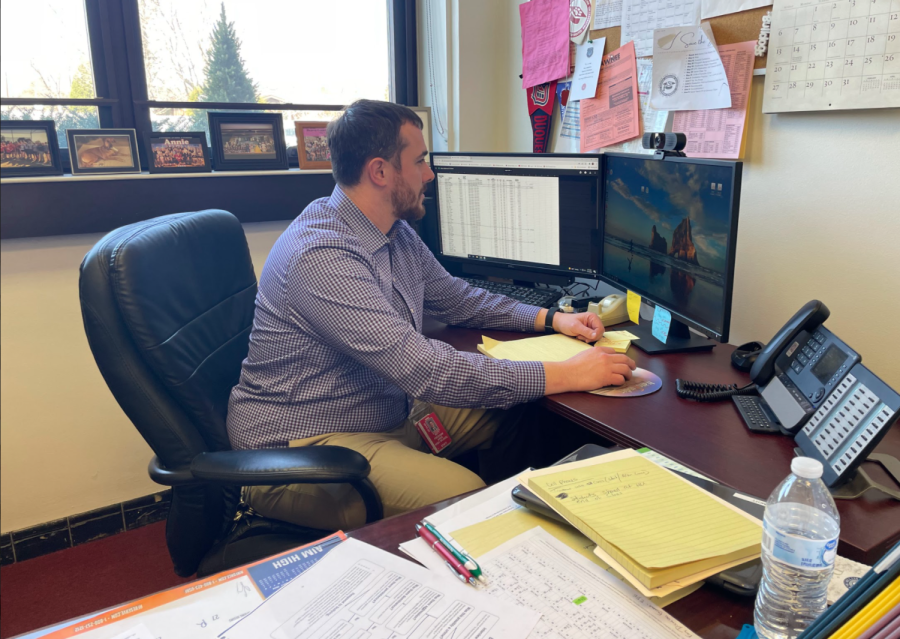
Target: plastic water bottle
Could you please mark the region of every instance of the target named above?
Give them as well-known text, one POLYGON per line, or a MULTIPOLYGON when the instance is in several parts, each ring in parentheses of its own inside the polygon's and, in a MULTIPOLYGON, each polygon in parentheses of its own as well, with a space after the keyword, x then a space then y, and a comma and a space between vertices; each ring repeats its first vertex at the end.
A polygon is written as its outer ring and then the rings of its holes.
POLYGON ((759 639, 793 639, 825 610, 828 584, 833 571, 839 535, 840 519, 833 499, 821 479, 823 468, 819 461, 804 456, 792 459, 791 473, 774 491, 767 501, 764 518, 762 549, 763 576, 757 595, 754 620, 759 639))

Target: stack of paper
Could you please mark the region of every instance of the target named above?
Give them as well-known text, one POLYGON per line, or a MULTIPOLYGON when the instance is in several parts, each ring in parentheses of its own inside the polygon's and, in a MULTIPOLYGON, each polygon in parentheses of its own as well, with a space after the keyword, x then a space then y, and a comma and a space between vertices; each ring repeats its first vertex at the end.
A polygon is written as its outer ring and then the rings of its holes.
POLYGON ((625 329, 620 331, 609 331, 605 332, 601 339, 596 342, 595 346, 607 347, 612 348, 619 353, 625 353, 629 348, 633 339, 640 339, 625 329))
POLYGON ((522 474, 519 480, 597 545, 595 553, 641 592, 649 596, 661 596, 759 556, 762 532, 759 521, 634 452, 623 451, 600 457, 522 474))

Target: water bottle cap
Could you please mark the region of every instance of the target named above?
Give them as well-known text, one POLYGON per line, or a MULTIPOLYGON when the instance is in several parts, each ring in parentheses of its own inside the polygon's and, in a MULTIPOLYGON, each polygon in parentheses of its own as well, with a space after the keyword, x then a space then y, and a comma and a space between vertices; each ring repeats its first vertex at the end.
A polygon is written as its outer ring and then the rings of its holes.
POLYGON ((821 477, 823 473, 823 465, 817 460, 806 457, 797 457, 792 460, 791 467, 791 472, 795 475, 803 478, 812 479, 817 479, 821 477))

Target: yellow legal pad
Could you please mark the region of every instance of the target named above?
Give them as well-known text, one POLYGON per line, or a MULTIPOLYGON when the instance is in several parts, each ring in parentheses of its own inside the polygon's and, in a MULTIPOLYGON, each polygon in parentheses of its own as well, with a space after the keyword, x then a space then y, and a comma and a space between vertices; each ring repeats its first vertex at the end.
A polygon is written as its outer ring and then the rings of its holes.
POLYGON ((528 478, 528 487, 617 561, 647 588, 651 589, 723 564, 758 555, 760 551, 761 530, 759 525, 663 468, 638 456, 528 478))
POLYGON ((592 348, 591 345, 568 336, 560 334, 549 335, 503 342, 482 336, 482 344, 478 345, 478 350, 484 354, 494 358, 515 361, 530 361, 553 362, 565 361, 584 350, 592 348))

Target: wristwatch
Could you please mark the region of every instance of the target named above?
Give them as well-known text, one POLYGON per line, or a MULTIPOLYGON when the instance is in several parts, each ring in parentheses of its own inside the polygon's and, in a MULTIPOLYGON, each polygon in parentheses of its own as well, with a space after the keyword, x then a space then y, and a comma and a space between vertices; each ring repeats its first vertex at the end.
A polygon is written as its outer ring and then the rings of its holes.
POLYGON ((554 333, 556 332, 553 326, 553 316, 557 313, 559 309, 555 307, 549 309, 545 317, 545 333, 554 333))

